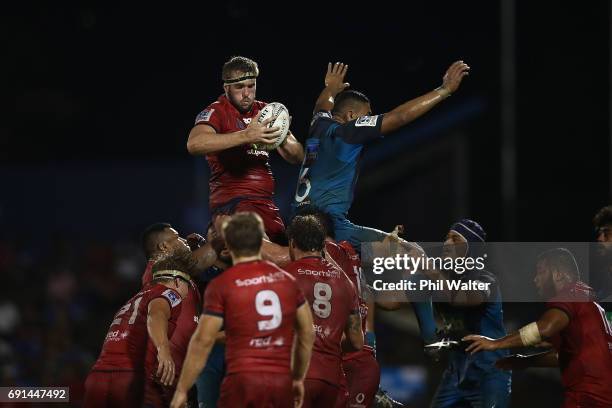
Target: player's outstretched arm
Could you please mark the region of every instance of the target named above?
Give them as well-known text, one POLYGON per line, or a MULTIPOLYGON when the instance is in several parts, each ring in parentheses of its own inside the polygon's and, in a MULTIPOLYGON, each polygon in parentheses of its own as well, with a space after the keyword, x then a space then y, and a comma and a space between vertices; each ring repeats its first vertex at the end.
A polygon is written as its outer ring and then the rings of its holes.
POLYGON ((291 259, 289 253, 289 248, 284 246, 279 245, 268 240, 264 239, 262 242, 261 252, 262 254, 262 258, 269 261, 274 263, 280 267, 282 267, 290 263, 291 259))
POLYGON ((197 233, 191 233, 186 238, 188 244, 191 250, 196 263, 195 267, 191 270, 192 274, 199 274, 212 266, 217 261, 217 255, 211 243, 207 242, 203 236, 197 233))
POLYGON ((310 306, 306 300, 296 311, 296 321, 295 326, 296 334, 296 338, 292 361, 292 370, 294 397, 295 402, 294 406, 298 408, 302 406, 304 394, 304 386, 303 382, 308 369, 311 356, 314 339, 313 319, 310 310, 310 306))
POLYGON ((194 269, 194 273, 200 273, 213 266, 217 259, 216 251, 213 248, 211 243, 206 243, 192 252, 197 263, 194 269))
POLYGON ((533 322, 523 327, 519 331, 495 340, 484 336, 476 335, 470 335, 463 338, 462 341, 469 341, 472 343, 466 348, 466 352, 475 353, 479 351, 486 351, 511 348, 533 346, 541 343, 543 339, 551 338, 565 328, 569 323, 569 318, 567 314, 559 309, 552 308, 547 310, 537 322, 533 322))
POLYGON ((339 62, 334 63, 336 64, 328 63, 327 71, 324 82, 325 83, 325 87, 319 96, 315 104, 314 113, 321 111, 331 111, 334 106, 334 99, 338 93, 349 87, 349 83, 345 83, 344 79, 348 70, 348 64, 344 64, 339 62))
POLYGON ((171 311, 170 306, 166 300, 162 298, 156 298, 150 302, 148 306, 147 323, 147 328, 148 334, 154 345, 157 351, 158 368, 156 374, 162 384, 167 386, 173 383, 175 375, 175 364, 170 352, 169 341, 167 336, 168 322, 171 316, 171 311))
POLYGON ((304 150, 302 145, 295 137, 291 132, 289 132, 283 143, 277 148, 277 152, 279 153, 284 160, 292 164, 302 164, 304 157, 304 150))
POLYGON ((269 118, 261 123, 258 122, 261 112, 251 122, 247 128, 243 130, 226 134, 218 134, 212 126, 204 124, 198 124, 192 128, 187 141, 187 149, 190 154, 195 155, 203 155, 224 150, 241 145, 254 143, 261 144, 273 144, 281 129, 277 127, 268 128, 267 125, 276 118, 269 118))
POLYGON ((342 350, 345 352, 349 352, 361 350, 363 348, 364 342, 363 334, 361 326, 361 318, 359 313, 353 313, 348 317, 344 332, 345 336, 345 340, 342 344, 342 350))
POLYGON ((497 360, 495 365, 498 369, 505 370, 510 370, 523 369, 531 367, 559 367, 558 354, 555 350, 549 350, 544 352, 535 354, 527 355, 516 354, 497 360))
POLYGON ((470 67, 462 61, 455 61, 448 69, 443 78, 443 84, 434 90, 401 105, 384 115, 381 127, 381 133, 385 134, 392 133, 426 113, 457 90, 463 78, 468 75, 470 67))
POLYGON ((193 385, 197 377, 204 367, 210 352, 214 344, 217 334, 221 328, 223 323, 223 318, 212 315, 205 314, 200 317, 198 325, 190 341, 182 369, 170 407, 173 408, 182 408, 187 401, 187 395, 188 391, 193 385))

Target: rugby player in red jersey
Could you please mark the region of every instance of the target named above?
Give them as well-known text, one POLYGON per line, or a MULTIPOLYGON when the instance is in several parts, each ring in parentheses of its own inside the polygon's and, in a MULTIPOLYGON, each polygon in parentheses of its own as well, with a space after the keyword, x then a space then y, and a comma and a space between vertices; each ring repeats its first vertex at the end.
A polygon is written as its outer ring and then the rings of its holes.
POLYGON ((287 231, 290 255, 293 261, 284 268, 296 277, 299 285, 308 301, 312 306, 314 324, 316 336, 309 370, 306 376, 304 407, 333 407, 340 397, 346 406, 345 396, 340 387, 342 373, 342 349, 356 351, 363 347, 363 333, 361 329, 361 319, 359 313, 359 304, 356 290, 344 272, 322 257, 325 238, 325 230, 315 216, 295 216, 287 231), (345 341, 341 342, 344 333, 345 341))
POLYGON ((175 408, 183 407, 187 397, 187 392, 204 366, 215 340, 216 334, 223 324, 226 334, 226 355, 227 373, 222 385, 218 407, 280 407, 301 406, 304 392, 303 380, 309 364, 314 336, 310 309, 294 277, 275 265, 261 259, 261 246, 264 233, 262 220, 256 213, 237 213, 225 223, 222 231, 234 265, 211 281, 205 292, 204 310, 195 333, 191 340, 185 361, 171 405, 175 408))
MULTIPOLYGON (((375 356, 375 337, 373 329, 373 303, 369 303, 362 297, 361 284, 361 260, 349 241, 335 242, 333 235, 334 231, 332 221, 326 213, 313 206, 303 206, 297 213, 302 216, 311 215, 315 216, 323 227, 325 235, 325 245, 324 252, 325 258, 335 266, 343 270, 353 284, 359 298, 359 310, 362 321, 361 328, 367 341, 361 350, 343 353, 343 361, 342 365, 345 376, 341 386, 345 391, 350 406, 370 406, 376 397, 382 401, 386 401, 388 406, 395 406, 392 399, 382 390, 378 395, 380 378, 380 367, 375 356)), ((289 249, 269 242, 265 247, 264 257, 278 264, 287 265, 286 260, 289 256, 289 249)), ((345 400, 339 397, 337 407, 345 407, 345 400)))
MULTIPOLYGON (((171 354, 169 340, 175 330, 182 306, 183 297, 188 294, 188 282, 172 277, 156 277, 119 309, 115 315, 107 333, 100 355, 85 382, 85 390, 84 407, 125 407, 142 406, 145 386, 145 359, 148 346, 158 363, 156 376, 162 384, 171 384, 175 373, 175 364, 171 354)), ((167 270, 164 258, 153 266, 152 272, 167 270)))
POLYGON ((166 321, 163 315, 150 316, 147 322, 149 335, 145 360, 145 373, 144 406, 159 408, 168 406, 174 391, 175 379, 175 373, 180 373, 189 341, 196 327, 200 310, 201 299, 196 285, 191 276, 195 262, 189 249, 186 245, 182 250, 173 253, 159 260, 153 267, 153 279, 170 279, 181 280, 187 287, 182 294, 181 309, 173 331, 168 333, 166 321), (171 359, 167 362, 158 359, 160 347, 169 348, 171 359), (163 346, 155 346, 159 344, 163 346))
POLYGON ((546 310, 539 320, 522 327, 519 331, 499 339, 493 339, 476 335, 465 336, 464 340, 472 342, 465 351, 474 352, 536 345, 546 340, 553 344, 553 349, 546 352, 527 356, 517 355, 507 357, 498 361, 497 366, 504 369, 559 366, 561 372, 563 385, 565 390, 563 408, 584 407, 595 408, 612 407, 612 388, 609 383, 612 378, 612 330, 600 305, 593 301, 593 294, 591 288, 581 282, 577 264, 573 256, 567 249, 557 248, 541 254, 536 265, 536 273, 534 281, 540 295, 549 299, 546 305, 546 310))
MULTIPOLYGON (((210 209, 213 216, 243 211, 254 211, 262 217, 267 235, 274 241, 283 237, 284 225, 277 208, 272 199, 275 185, 270 165, 268 151, 254 149, 253 144, 271 144, 278 135, 279 127, 268 128, 271 118, 262 123, 258 123, 259 112, 267 103, 256 100, 256 80, 259 74, 258 64, 249 58, 235 56, 225 63, 222 70, 222 76, 224 93, 197 116, 187 142, 187 148, 190 154, 198 156, 206 155, 211 172, 209 183, 210 189, 210 209)), ((290 132, 283 144, 276 149, 285 160, 293 164, 301 163, 304 156, 303 147, 290 132)))
MULTIPOLYGON (((180 373, 190 339, 196 327, 201 308, 201 293, 193 278, 216 262, 216 253, 210 244, 201 235, 194 233, 188 235, 186 239, 180 237, 179 233, 168 223, 156 223, 148 227, 142 234, 142 246, 148 261, 142 280, 144 285, 150 282, 153 278, 151 271, 154 260, 173 254, 181 253, 188 254, 191 248, 191 264, 185 267, 185 278, 189 279, 188 292, 183 298, 181 312, 177 323, 177 327, 170 340, 170 348, 174 363, 176 372, 180 373)), ((166 396, 172 396, 173 388, 159 384, 155 389, 166 396)), ((148 399, 152 401, 162 400, 158 397, 148 399)), ((165 405, 167 406, 170 400, 166 400, 165 405)), ((194 400, 195 395, 191 395, 194 400)))
MULTIPOLYGON (((335 242, 332 236, 333 232, 333 225, 331 219, 323 212, 313 208, 303 210, 302 214, 309 212, 316 216, 326 229, 325 254, 327 259, 344 270, 356 289, 359 300, 359 309, 361 320, 361 328, 364 337, 367 341, 361 350, 344 353, 342 364, 346 380, 343 385, 348 393, 348 407, 371 406, 379 389, 380 377, 380 367, 375 356, 375 338, 373 328, 373 303, 365 300, 362 295, 361 260, 352 245, 347 241, 335 242)), ((392 401, 388 396, 381 391, 381 398, 392 401)), ((339 407, 343 405, 335 405, 339 407)))

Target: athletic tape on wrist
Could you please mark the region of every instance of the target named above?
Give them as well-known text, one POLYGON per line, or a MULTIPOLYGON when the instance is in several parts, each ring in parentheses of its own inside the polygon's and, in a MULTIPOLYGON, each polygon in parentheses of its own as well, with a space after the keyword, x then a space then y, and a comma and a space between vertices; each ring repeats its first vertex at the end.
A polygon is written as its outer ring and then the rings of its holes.
POLYGON ((537 344, 541 342, 541 336, 536 322, 533 322, 519 329, 520 338, 524 346, 529 346, 537 344))

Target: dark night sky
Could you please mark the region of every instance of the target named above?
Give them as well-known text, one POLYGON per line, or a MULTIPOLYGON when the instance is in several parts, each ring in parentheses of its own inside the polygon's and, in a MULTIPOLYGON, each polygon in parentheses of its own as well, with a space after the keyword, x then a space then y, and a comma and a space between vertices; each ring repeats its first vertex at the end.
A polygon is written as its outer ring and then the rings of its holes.
MULTIPOLYGON (((485 103, 481 113, 460 123, 458 130, 469 135, 469 190, 470 214, 476 214, 488 227, 492 239, 504 239, 501 229, 500 168, 500 53, 499 8, 497 2, 432 2, 380 3, 350 9, 301 3, 298 10, 272 10, 270 5, 236 2, 220 5, 146 5, 52 7, 24 8, 5 13, 2 34, 7 43, 2 64, 4 117, 0 124, 0 159, 5 169, 29 167, 38 169, 73 160, 188 160, 184 142, 196 113, 221 93, 220 66, 230 55, 241 54, 254 58, 260 63, 259 99, 284 101, 293 115, 293 132, 299 136, 305 135, 312 105, 321 88, 326 62, 340 60, 350 64, 349 82, 370 96, 375 111, 383 112, 438 85, 446 67, 455 59, 465 59, 472 67, 472 73, 460 91, 439 109, 442 114, 475 98, 485 103)), ((550 8, 528 2, 517 2, 517 83, 518 237, 522 240, 589 241, 591 215, 609 199, 609 4, 602 1, 584 6, 557 4, 550 8)), ((357 216, 376 201, 361 195, 357 216)))

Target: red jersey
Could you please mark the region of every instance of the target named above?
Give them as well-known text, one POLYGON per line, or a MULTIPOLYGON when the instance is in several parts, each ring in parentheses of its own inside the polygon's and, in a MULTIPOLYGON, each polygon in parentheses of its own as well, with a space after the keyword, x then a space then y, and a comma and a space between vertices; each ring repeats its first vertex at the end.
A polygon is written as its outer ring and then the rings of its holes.
POLYGON ((612 406, 612 388, 609 383, 612 378, 612 329, 607 321, 603 308, 593 301, 587 301, 593 298, 591 289, 582 282, 578 282, 565 289, 546 304, 547 309, 554 308, 564 311, 570 319, 569 325, 551 340, 558 353, 559 363, 562 375, 562 380, 566 393, 581 395, 583 399, 587 399, 605 406, 612 406))
MULTIPOLYGON (((359 256, 351 244, 347 241, 342 241, 338 243, 327 240, 325 244, 325 250, 335 265, 341 267, 353 284, 357 292, 359 300, 359 311, 362 321, 362 329, 364 336, 367 330, 367 322, 368 308, 367 303, 362 296, 362 275, 361 261, 359 256)), ((365 352, 374 353, 374 349, 370 345, 364 344, 362 350, 345 354, 342 359, 346 360, 358 357, 361 353, 365 352)))
POLYGON ((208 314, 223 317, 226 336, 226 353, 227 375, 239 372, 261 372, 290 373, 290 364, 296 316, 296 310, 306 301, 294 277, 270 262, 260 260, 240 263, 228 269, 209 283, 204 296, 204 314, 208 314))
MULTIPOLYGON (((175 364, 175 371, 180 374, 186 353, 188 345, 192 335, 197 327, 201 304, 201 296, 194 282, 190 280, 189 284, 187 297, 182 298, 180 312, 175 322, 175 326, 172 332, 168 332, 170 351, 175 364)), ((157 355, 157 351, 152 341, 149 340, 147 346, 147 352, 145 360, 145 372, 148 377, 154 376, 157 371, 158 364, 157 355)), ((178 374, 174 379, 178 381, 178 374)))
POLYGON ((171 336, 176 326, 181 310, 182 299, 179 293, 161 284, 149 284, 127 302, 115 315, 108 331, 99 357, 93 368, 95 370, 140 371, 144 371, 144 363, 148 337, 147 324, 148 305, 153 299, 160 298, 167 300, 171 308, 171 315, 168 325, 168 336, 171 336))
MULTIPOLYGON (((243 145, 206 155, 211 172, 209 180, 210 194, 210 207, 212 211, 238 197, 256 197, 272 199, 274 192, 274 180, 269 162, 269 152, 255 149, 250 145, 243 145)), ((195 125, 204 124, 212 126, 218 134, 232 133, 245 129, 252 120, 267 103, 255 100, 250 111, 243 114, 235 108, 225 95, 221 95, 217 101, 211 104, 196 117, 195 125)))
POLYGON ((184 298, 180 314, 178 319, 176 328, 170 339, 170 347, 176 367, 174 372, 180 373, 190 340, 197 327, 201 310, 201 296, 197 286, 193 281, 190 281, 188 295, 184 298))
POLYGON ((287 265, 286 270, 295 276, 301 289, 312 308, 316 336, 310 366, 306 378, 324 380, 333 384, 339 384, 342 373, 342 355, 341 344, 342 336, 350 314, 357 314, 359 307, 357 294, 353 285, 343 271, 321 257, 304 257, 287 265))

